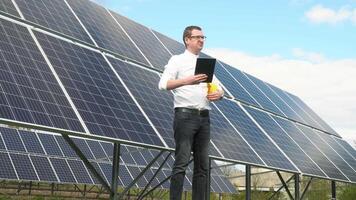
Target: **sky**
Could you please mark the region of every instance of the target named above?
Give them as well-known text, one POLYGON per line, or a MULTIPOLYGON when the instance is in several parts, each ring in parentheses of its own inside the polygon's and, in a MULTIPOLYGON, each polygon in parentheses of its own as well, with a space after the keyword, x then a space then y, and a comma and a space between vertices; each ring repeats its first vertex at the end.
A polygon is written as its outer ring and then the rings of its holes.
POLYGON ((356 0, 277 0, 271 1, 253 0, 249 1, 215 0, 198 0, 194 1, 182 0, 178 1, 156 0, 94 0, 99 4, 176 40, 181 41, 183 29, 189 25, 198 25, 202 27, 207 39, 205 43, 204 52, 221 60, 237 68, 298 96, 303 100, 346 140, 356 148, 356 0))

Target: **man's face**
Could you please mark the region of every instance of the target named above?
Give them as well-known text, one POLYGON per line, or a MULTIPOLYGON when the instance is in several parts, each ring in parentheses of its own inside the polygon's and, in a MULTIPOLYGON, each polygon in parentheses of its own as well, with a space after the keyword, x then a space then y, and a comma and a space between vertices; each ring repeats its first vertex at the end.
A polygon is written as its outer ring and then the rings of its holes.
POLYGON ((194 51, 194 52, 198 52, 202 50, 203 49, 205 37, 202 31, 195 29, 193 29, 191 33, 191 36, 185 39, 187 40, 185 40, 187 47, 187 49, 190 49, 194 51))

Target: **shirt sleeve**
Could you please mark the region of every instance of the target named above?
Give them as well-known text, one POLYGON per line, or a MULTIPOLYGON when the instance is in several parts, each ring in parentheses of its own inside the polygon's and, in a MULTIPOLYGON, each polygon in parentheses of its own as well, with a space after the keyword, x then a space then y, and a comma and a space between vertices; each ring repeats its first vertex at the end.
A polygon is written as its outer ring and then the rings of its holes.
POLYGON ((167 83, 169 80, 173 80, 176 79, 178 71, 178 67, 175 60, 175 56, 172 56, 168 63, 165 67, 164 71, 160 79, 158 86, 160 90, 167 90, 167 83))

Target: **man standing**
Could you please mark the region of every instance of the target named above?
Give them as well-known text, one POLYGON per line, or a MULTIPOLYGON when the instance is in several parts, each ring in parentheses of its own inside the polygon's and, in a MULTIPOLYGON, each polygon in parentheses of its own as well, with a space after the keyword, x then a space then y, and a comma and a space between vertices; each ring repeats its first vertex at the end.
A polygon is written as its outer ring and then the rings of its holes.
POLYGON ((184 53, 172 56, 165 68, 158 87, 162 90, 174 90, 174 107, 175 113, 173 129, 176 146, 175 151, 175 161, 172 173, 170 191, 170 200, 181 200, 185 173, 187 167, 190 159, 191 151, 193 151, 194 162, 193 183, 192 189, 193 191, 193 200, 206 200, 206 195, 207 181, 209 162, 208 153, 210 137, 210 124, 209 111, 210 109, 209 102, 221 99, 224 93, 219 84, 218 80, 214 77, 212 82, 218 85, 218 90, 208 94, 208 90, 207 83, 202 83, 207 79, 207 75, 203 74, 194 75, 196 62, 203 47, 206 37, 204 36, 201 28, 197 26, 189 26, 184 29, 183 39, 186 49, 184 53))

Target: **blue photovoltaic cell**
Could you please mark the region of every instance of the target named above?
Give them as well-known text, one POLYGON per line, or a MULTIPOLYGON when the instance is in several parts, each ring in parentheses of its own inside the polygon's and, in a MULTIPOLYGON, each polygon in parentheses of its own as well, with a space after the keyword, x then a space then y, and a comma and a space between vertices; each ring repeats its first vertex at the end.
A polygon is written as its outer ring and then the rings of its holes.
MULTIPOLYGON (((101 163, 99 164, 101 169, 102 169, 104 174, 105 174, 106 177, 109 182, 110 185, 112 181, 112 165, 104 163, 101 163)), ((121 176, 119 175, 118 181, 119 183, 119 185, 123 185, 122 181, 120 179, 121 176)), ((121 165, 119 167, 119 174, 120 174, 121 168, 125 167, 121 165)))
POLYGON ((66 161, 67 160, 56 158, 50 158, 50 160, 55 170, 57 175, 61 182, 72 183, 76 183, 76 181, 66 161))
POLYGON ((116 13, 112 12, 112 14, 118 22, 128 34, 142 52, 154 67, 158 69, 163 70, 165 65, 167 64, 169 59, 170 59, 171 55, 158 40, 148 28, 129 19, 116 13))
POLYGON ((137 165, 136 161, 135 160, 131 155, 128 149, 127 150, 127 146, 121 146, 121 153, 120 151, 122 161, 126 164, 137 165))
POLYGON ((314 127, 317 128, 321 129, 321 127, 312 119, 297 105, 290 99, 284 91, 270 84, 266 83, 267 86, 270 87, 272 91, 273 91, 287 104, 301 117, 299 118, 303 121, 298 121, 301 122, 314 127))
POLYGON ((325 177, 325 175, 318 167, 300 148, 278 125, 268 114, 248 107, 244 107, 252 116, 257 122, 278 145, 299 169, 302 173, 314 176, 325 177))
POLYGON ((356 170, 356 160, 343 148, 342 147, 339 143, 332 139, 333 136, 331 136, 321 132, 317 132, 318 135, 330 146, 353 168, 353 170, 356 170))
POLYGON ((299 125, 298 124, 298 128, 317 146, 329 159, 332 162, 343 172, 346 177, 350 179, 350 181, 355 182, 356 182, 356 171, 353 170, 336 152, 322 140, 320 138, 311 128, 306 127, 299 125))
POLYGON ((38 178, 34 169, 28 156, 27 155, 15 154, 10 154, 11 159, 14 165, 16 171, 19 177, 19 179, 24 180, 38 180, 38 178))
MULTIPOLYGON (((128 166, 128 169, 131 173, 134 178, 138 176, 141 172, 140 168, 135 166, 128 166)), ((137 182, 137 184, 139 188, 143 188, 147 185, 148 181, 146 180, 145 175, 141 177, 137 182)))
POLYGON ((17 179, 17 177, 13 167, 11 163, 10 157, 9 157, 8 153, 6 153, 0 152, 0 162, 1 160, 0 168, 0 179, 17 179))
POLYGON ((164 45, 170 52, 173 55, 177 55, 183 53, 185 50, 185 46, 183 44, 176 41, 158 32, 153 30, 154 33, 164 45))
POLYGON ((72 109, 53 75, 29 33, 27 29, 23 27, 7 21, 0 19, 0 118, 10 119, 18 121, 60 128, 78 131, 83 131, 78 119, 72 109))
POLYGON ((93 154, 94 154, 95 159, 99 161, 99 160, 102 161, 108 161, 108 158, 103 149, 98 141, 87 140, 87 144, 88 144, 90 149, 91 149, 93 154))
POLYGON ((234 97, 246 103, 257 106, 260 106, 251 96, 231 75, 220 63, 222 62, 217 62, 217 63, 215 67, 215 72, 214 72, 216 76, 226 88, 229 92, 231 92, 234 97))
POLYGON ((172 125, 174 116, 173 109, 173 96, 171 92, 165 91, 160 91, 158 88, 158 83, 160 79, 156 73, 134 66, 128 64, 115 59, 108 58, 112 64, 116 71, 123 80, 124 82, 143 109, 168 146, 173 148, 175 145, 173 135, 173 130, 172 125))
MULTIPOLYGON (((104 180, 105 182, 109 183, 109 182, 106 178, 106 177, 103 173, 98 163, 96 162, 90 162, 93 166, 95 169, 100 175, 104 180)), ((94 184, 101 184, 101 182, 89 171, 90 174, 94 182, 94 184)))
POLYGON ((334 140, 338 142, 344 149, 346 149, 349 154, 352 155, 355 160, 356 160, 356 151, 349 143, 344 140, 338 138, 334 138, 334 140))
POLYGON ((288 160, 281 152, 268 138, 254 123, 244 112, 238 105, 238 104, 229 100, 222 100, 216 103, 217 106, 222 112, 230 121, 246 140, 254 149, 259 156, 260 156, 267 166, 286 170, 291 171, 298 171, 288 160))
POLYGON ((298 97, 294 95, 287 92, 286 92, 289 97, 294 101, 295 101, 297 105, 298 105, 314 119, 322 128, 322 130, 335 135, 339 137, 341 136, 334 130, 323 120, 304 102, 298 97))
POLYGON ((45 154, 39 140, 34 132, 25 131, 21 130, 18 130, 20 137, 21 137, 24 144, 27 150, 27 152, 31 153, 44 154, 45 154))
POLYGON ((341 180, 346 181, 348 181, 346 177, 321 153, 302 133, 296 126, 295 124, 289 121, 276 117, 272 116, 276 121, 285 131, 303 150, 326 174, 329 178, 341 180))
POLYGON ((3 141, 3 139, 1 135, 1 129, 0 131, 0 150, 6 150, 5 145, 3 141))
POLYGON ((54 182, 58 182, 58 181, 52 168, 49 162, 48 158, 39 156, 30 156, 31 159, 34 166, 36 170, 40 180, 43 181, 54 182))
POLYGON ((49 36, 36 32, 36 35, 48 57, 69 94, 90 132, 90 133, 95 134, 132 141, 156 145, 163 145, 155 132, 123 86, 120 81, 111 69, 101 54, 49 36))
POLYGON ((0 130, 1 133, 4 140, 5 144, 7 148, 7 150, 10 150, 20 152, 26 152, 26 150, 16 129, 10 129, 1 127, 0 130))
POLYGON ((1 0, 0 3, 0 11, 10 14, 15 16, 20 17, 16 9, 11 0, 1 0))
POLYGON ((127 166, 120 165, 119 168, 119 176, 124 186, 128 186, 133 180, 128 171, 126 167, 127 166))
POLYGON ((63 154, 56 141, 53 135, 43 134, 38 134, 39 137, 41 142, 42 143, 47 154, 48 155, 59 156, 63 156, 63 154))
POLYGON ((258 88, 241 72, 243 71, 238 70, 238 69, 223 63, 223 67, 234 77, 237 82, 239 82, 242 87, 246 89, 251 96, 258 102, 261 107, 265 109, 273 112, 280 115, 284 115, 283 114, 269 98, 258 88))
POLYGON ((59 145, 59 146, 65 157, 78 158, 80 157, 75 153, 75 152, 70 146, 65 139, 61 136, 55 136, 56 140, 59 145))
POLYGON ((213 142, 225 158, 236 160, 236 161, 252 163, 258 165, 264 165, 260 158, 256 154, 233 128, 218 110, 213 106, 210 114, 211 126, 211 138, 213 142))
POLYGON ((276 104, 277 107, 282 111, 284 115, 293 120, 295 120, 301 122, 303 121, 299 118, 299 117, 285 102, 281 100, 281 98, 276 95, 264 82, 257 78, 253 76, 246 73, 244 73, 253 83, 257 85, 257 87, 261 89, 266 96, 268 96, 269 99, 276 104))
POLYGON ((74 11, 91 35, 98 45, 98 46, 109 50, 127 57, 135 60, 144 64, 148 65, 148 64, 142 55, 134 45, 125 34, 123 30, 118 25, 108 11, 104 8, 98 5, 93 2, 85 0, 68 0, 68 2, 74 11))
POLYGON ((37 24, 41 25, 45 27, 70 36, 88 43, 93 44, 89 36, 79 22, 66 4, 64 0, 16 0, 16 2, 25 19, 37 24))
POLYGON ((135 161, 137 165, 142 166, 143 166, 147 165, 147 161, 146 160, 143 156, 138 148, 134 147, 127 146, 127 148, 130 154, 135 161))
POLYGON ((94 159, 93 153, 92 152, 89 148, 88 144, 87 144, 86 140, 81 139, 77 138, 72 138, 72 140, 85 156, 88 159, 94 159))
POLYGON ((93 182, 84 165, 81 161, 76 160, 72 160, 68 159, 67 161, 69 165, 72 170, 73 174, 74 174, 78 183, 90 184, 94 183, 93 182))

